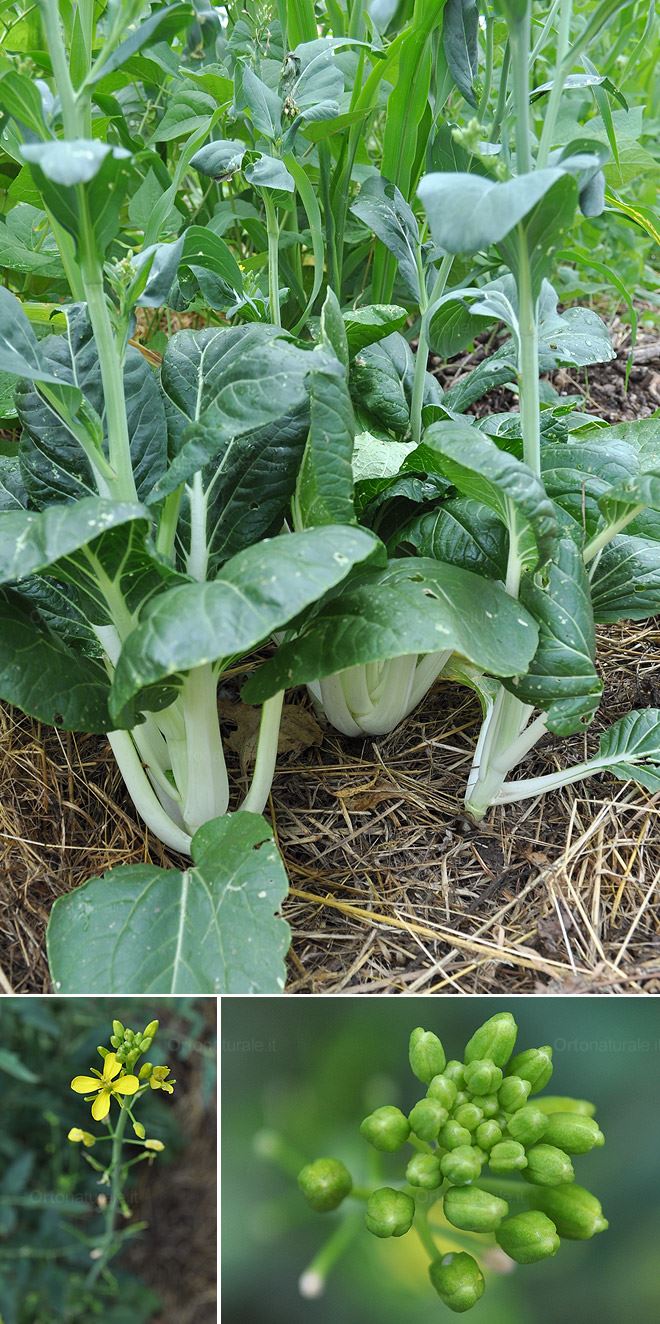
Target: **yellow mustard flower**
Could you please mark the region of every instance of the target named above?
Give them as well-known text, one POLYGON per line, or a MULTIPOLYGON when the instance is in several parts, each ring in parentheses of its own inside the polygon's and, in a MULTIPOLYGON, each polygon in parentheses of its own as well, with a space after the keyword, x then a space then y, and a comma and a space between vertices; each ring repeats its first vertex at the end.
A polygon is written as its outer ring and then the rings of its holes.
POLYGON ((176 1082, 175 1080, 167 1081, 171 1069, 166 1066, 155 1066, 152 1071, 149 1077, 149 1083, 152 1089, 161 1089, 169 1094, 173 1094, 173 1087, 176 1082))
POLYGON ((102 1073, 91 1067, 92 1076, 77 1076, 71 1082, 71 1089, 78 1093, 85 1094, 98 1093, 93 1102, 91 1111, 94 1120, 99 1121, 105 1118, 109 1112, 111 1097, 119 1095, 134 1095, 140 1086, 137 1076, 130 1074, 120 1075, 122 1068, 115 1053, 108 1053, 104 1061, 102 1073))
POLYGON ((74 1127, 70 1129, 67 1139, 74 1143, 83 1143, 85 1147, 92 1147, 96 1142, 95 1136, 79 1128, 74 1127))

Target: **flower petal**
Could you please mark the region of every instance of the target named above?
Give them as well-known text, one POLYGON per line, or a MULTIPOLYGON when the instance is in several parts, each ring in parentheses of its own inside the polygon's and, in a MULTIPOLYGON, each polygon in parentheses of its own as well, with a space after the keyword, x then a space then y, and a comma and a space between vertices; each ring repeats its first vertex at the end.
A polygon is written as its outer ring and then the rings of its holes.
POLYGON ((94 1101, 91 1110, 93 1118, 97 1121, 103 1120, 108 1114, 110 1107, 110 1090, 103 1089, 94 1101))
POLYGON ((71 1082, 70 1088, 74 1091, 83 1094, 95 1092, 101 1088, 99 1080, 90 1076, 77 1076, 71 1082))
POLYGON ((114 1093, 126 1095, 131 1095, 135 1094, 139 1087, 140 1083, 136 1075, 128 1074, 121 1077, 117 1080, 113 1082, 112 1089, 114 1093))
POLYGON ((108 1053, 104 1061, 103 1070, 103 1080, 107 1082, 111 1081, 118 1075, 122 1068, 115 1053, 108 1053))

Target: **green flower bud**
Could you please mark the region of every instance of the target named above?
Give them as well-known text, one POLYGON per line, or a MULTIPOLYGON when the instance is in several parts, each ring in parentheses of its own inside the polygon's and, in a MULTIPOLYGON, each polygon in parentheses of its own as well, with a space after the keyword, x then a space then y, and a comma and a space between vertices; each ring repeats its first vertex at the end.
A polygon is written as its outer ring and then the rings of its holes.
POLYGON ((411 1069, 416 1077, 425 1084, 429 1084, 435 1075, 441 1073, 444 1069, 446 1061, 445 1053, 441 1042, 437 1036, 431 1032, 418 1027, 412 1031, 409 1043, 409 1058, 411 1069))
POLYGON ((473 1307, 483 1295, 485 1284, 483 1275, 476 1260, 465 1252, 447 1254, 429 1265, 429 1275, 433 1286, 445 1305, 455 1313, 463 1313, 473 1307))
POLYGON ((530 1083, 516 1076, 511 1076, 504 1080, 498 1092, 500 1107, 506 1112, 514 1112, 524 1106, 531 1091, 530 1083))
POLYGON ((132 1043, 135 1037, 134 1031, 127 1027, 124 1031, 124 1039, 128 1044, 132 1043))
POLYGON ((490 1151, 494 1145, 501 1141, 503 1132, 500 1127, 494 1120, 490 1119, 480 1123, 475 1132, 475 1138, 479 1147, 485 1151, 490 1151))
POLYGON ((495 1144, 490 1151, 488 1160, 491 1170, 495 1173, 505 1173, 523 1170, 527 1165, 527 1158, 523 1146, 518 1142, 505 1140, 495 1144))
POLYGON ((465 1062, 470 1063, 478 1059, 488 1059, 501 1068, 505 1066, 512 1054, 517 1036, 517 1025, 511 1013, 506 1012, 496 1014, 479 1027, 468 1042, 465 1051, 465 1062))
POLYGON ((453 1186, 445 1193, 443 1204, 445 1215, 452 1225, 463 1230, 475 1232, 490 1232, 495 1230, 508 1213, 508 1205, 506 1201, 479 1188, 453 1186))
POLYGON ((150 1078, 153 1070, 153 1064, 149 1062, 144 1062, 140 1068, 138 1075, 139 1080, 145 1080, 150 1078))
POLYGON ((572 1154, 580 1154, 588 1152, 595 1147, 601 1147, 606 1139, 593 1118, 575 1114, 557 1112, 547 1118, 547 1130, 544 1138, 547 1143, 558 1146, 562 1150, 572 1154))
POLYGON ((559 1250, 560 1240, 553 1222, 544 1214, 535 1210, 519 1213, 505 1220, 496 1231, 496 1240, 501 1247, 512 1259, 521 1264, 534 1263, 553 1256, 559 1250))
POLYGON ((544 1089, 553 1074, 552 1053, 552 1048, 547 1045, 540 1048, 527 1050, 516 1055, 510 1062, 506 1072, 507 1076, 515 1075, 529 1082, 531 1087, 530 1093, 534 1094, 544 1089))
POLYGON ((604 1218, 601 1205, 597 1198, 583 1187, 572 1184, 553 1188, 537 1188, 531 1194, 534 1205, 548 1216, 555 1223, 559 1237, 575 1240, 585 1240, 608 1228, 608 1221, 604 1218))
POLYGON ((326 1212, 336 1209, 349 1194, 353 1185, 351 1175, 342 1161, 332 1158, 319 1158, 303 1167, 298 1176, 298 1184, 303 1194, 313 1209, 319 1212, 326 1212))
POLYGON ((502 1081, 502 1070, 490 1060, 476 1059, 465 1066, 464 1077, 466 1089, 474 1095, 489 1095, 498 1090, 502 1081))
POLYGON ((585 1100, 579 1100, 561 1096, 548 1096, 535 1100, 535 1106, 548 1115, 557 1112, 577 1114, 592 1117, 596 1110, 595 1105, 585 1100))
POLYGON ((112 1026, 113 1031, 113 1035, 119 1039, 119 1040, 123 1039, 124 1033, 124 1027, 122 1023, 117 1019, 113 1019, 112 1026))
POLYGON ((405 1193, 389 1187, 383 1187, 372 1193, 368 1200, 365 1221, 367 1229, 373 1234, 381 1238, 392 1237, 399 1237, 407 1233, 412 1225, 415 1211, 415 1204, 413 1198, 405 1193))
POLYGON ((148 1051, 152 1045, 153 1041, 153 1038, 149 1036, 143 1036, 140 1041, 140 1052, 143 1053, 148 1051))
POLYGON ((484 1114, 484 1119, 488 1120, 496 1117, 500 1110, 499 1102, 496 1094, 485 1095, 479 1096, 479 1106, 484 1114))
POLYGON ((156 1034, 159 1027, 159 1020, 154 1020, 148 1024, 144 1031, 144 1036, 151 1038, 153 1040, 156 1034))
POLYGON ((440 1163, 442 1174, 453 1184, 459 1186, 467 1185, 480 1176, 482 1165, 482 1157, 472 1145, 462 1145, 445 1154, 440 1163))
POLYGON ((443 1071, 443 1075, 454 1082, 458 1090, 462 1086, 464 1078, 464 1064, 456 1060, 451 1060, 447 1062, 443 1071))
POLYGON ((434 1099, 449 1111, 455 1104, 457 1093, 457 1084, 445 1074, 440 1074, 433 1077, 428 1087, 427 1096, 434 1099))
POLYGON ((436 1188, 442 1184, 442 1174, 440 1164, 440 1160, 436 1154, 415 1153, 406 1167, 406 1179, 410 1185, 417 1186, 430 1190, 436 1188))
POLYGON ((105 1060, 105 1059, 109 1054, 109 1050, 104 1046, 97 1046, 97 1051, 101 1057, 105 1060))
POLYGON ((457 1092, 455 1102, 455 1107, 459 1106, 463 1104, 471 1101, 471 1097, 466 1090, 460 1089, 457 1092))
POLYGON ((386 1105, 377 1109, 365 1118, 360 1127, 360 1132, 367 1141, 376 1149, 387 1152, 394 1152, 400 1148, 408 1138, 410 1131, 410 1124, 404 1114, 397 1107, 386 1105))
POLYGON ((527 1105, 512 1114, 507 1123, 507 1130, 511 1138, 519 1142, 525 1146, 534 1144, 544 1136, 548 1126, 548 1118, 541 1110, 532 1105, 527 1105))
POLYGON ((570 1159, 564 1151, 551 1144, 541 1143, 533 1146, 527 1150, 528 1165, 524 1174, 525 1178, 535 1185, 548 1186, 552 1187, 569 1183, 574 1180, 574 1170, 570 1159))
POLYGON ((441 1145, 448 1150, 452 1150, 462 1146, 470 1145, 471 1141, 471 1136, 469 1131, 455 1120, 449 1120, 442 1127, 439 1133, 438 1138, 441 1145))
POLYGON ((118 1049, 123 1039, 118 1036, 113 1034, 110 1038, 110 1042, 113 1048, 118 1049))
POLYGON ((440 1129, 447 1120, 448 1116, 447 1110, 443 1105, 433 1098, 426 1098, 421 1100, 414 1106, 409 1115, 409 1121, 411 1129, 419 1138, 428 1142, 436 1140, 440 1129))
POLYGON ((480 1107, 473 1103, 467 1103, 460 1104, 454 1111, 453 1116, 453 1120, 470 1132, 474 1131, 483 1119, 483 1113, 480 1107))

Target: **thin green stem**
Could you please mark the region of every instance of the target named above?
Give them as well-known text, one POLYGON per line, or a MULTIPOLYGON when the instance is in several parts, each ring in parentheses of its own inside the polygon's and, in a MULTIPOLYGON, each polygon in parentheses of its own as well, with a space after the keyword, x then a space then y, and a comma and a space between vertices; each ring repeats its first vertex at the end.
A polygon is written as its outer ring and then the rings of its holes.
POLYGON ((510 28, 510 37, 512 56, 512 75, 515 115, 516 162, 518 176, 530 172, 532 165, 530 142, 529 107, 529 62, 531 7, 527 5, 524 16, 510 28))
POLYGON ((570 59, 569 54, 572 13, 572 0, 561 0, 557 41, 556 61, 551 90, 549 96, 539 148, 537 162, 538 168, 543 168, 547 163, 552 144, 566 78, 570 71, 570 59))
POLYGON ((521 223, 518 227, 518 273, 517 278, 519 329, 519 351, 518 376, 521 422, 525 462, 538 477, 541 472, 540 439, 540 410, 537 305, 532 286, 532 274, 525 227, 521 223))
POLYGON ((351 1213, 343 1218, 299 1278, 299 1289, 302 1296, 313 1299, 322 1295, 328 1275, 342 1255, 346 1252, 361 1229, 363 1216, 359 1213, 351 1213))
POLYGON ((128 1117, 128 1110, 122 1106, 113 1138, 110 1167, 111 1185, 111 1194, 105 1213, 105 1227, 99 1255, 89 1272, 86 1285, 91 1288, 103 1272, 111 1256, 115 1227, 115 1221, 122 1188, 123 1178, 121 1156, 124 1133, 128 1117))
POLYGON ((424 390, 428 361, 429 346, 426 316, 427 310, 443 293, 449 276, 454 258, 452 254, 446 254, 443 258, 437 273, 430 295, 427 295, 425 275, 420 250, 417 254, 417 262, 420 297, 420 309, 421 319, 414 371, 411 401, 411 436, 416 445, 420 443, 422 429, 422 414, 424 390))
POLYGON ((421 1242, 431 1261, 435 1261, 439 1255, 439 1251, 429 1224, 427 1212, 425 1208, 421 1207, 418 1202, 414 1220, 414 1227, 421 1242))
POLYGON ((268 191, 264 189, 262 193, 266 215, 268 243, 268 270, 269 304, 271 322, 277 327, 281 327, 281 314, 279 296, 279 228, 276 208, 268 191))
POLYGON ((489 141, 496 142, 505 113, 508 89, 508 82, 511 60, 511 45, 507 40, 501 66, 498 96, 494 118, 489 141))
POLYGON ((73 139, 81 136, 82 127, 78 104, 70 75, 69 66, 61 28, 57 0, 39 0, 48 50, 51 60, 54 79, 61 106, 65 137, 73 139))
POLYGON ((125 397, 122 356, 114 333, 104 292, 102 263, 97 252, 86 198, 82 186, 79 190, 82 224, 81 267, 89 317, 99 361, 103 390, 108 437, 108 450, 111 467, 115 473, 114 494, 119 500, 138 501, 132 466, 125 397))
POLYGON ((332 168, 329 144, 321 142, 318 146, 321 192, 325 225, 328 273, 328 282, 341 303, 341 281, 337 248, 337 239, 331 194, 331 174, 332 168))

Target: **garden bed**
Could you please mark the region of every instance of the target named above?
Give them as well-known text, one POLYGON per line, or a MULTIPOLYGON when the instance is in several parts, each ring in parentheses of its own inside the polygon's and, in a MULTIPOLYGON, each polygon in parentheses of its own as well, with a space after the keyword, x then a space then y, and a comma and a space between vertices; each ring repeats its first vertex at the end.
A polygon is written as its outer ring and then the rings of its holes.
MULTIPOLYGON (((281 753, 269 809, 292 885, 284 912, 293 930, 288 989, 290 993, 393 992, 660 992, 660 807, 657 797, 604 776, 519 805, 496 809, 477 829, 463 817, 461 796, 478 726, 478 704, 469 691, 440 681, 413 715, 388 738, 356 741, 324 729, 321 743, 281 753)), ((0 967, 6 992, 50 991, 44 943, 45 926, 55 897, 115 866, 149 860, 164 866, 178 862, 140 825, 104 738, 56 733, 7 708, 0 711, 0 967)), ((525 764, 527 775, 543 775, 595 748, 599 731, 633 707, 660 706, 660 630, 655 622, 625 622, 599 630, 599 655, 606 693, 599 716, 587 734, 567 742, 547 737, 525 764)), ((624 393, 625 329, 614 327, 620 357, 613 364, 553 380, 565 392, 584 391, 591 410, 613 422, 620 415, 648 416, 658 405, 658 377, 651 336, 639 338, 628 394, 624 393)), ((322 738, 312 723, 304 727, 301 743, 322 738)), ((288 696, 295 715, 305 700, 297 693, 288 696)))

